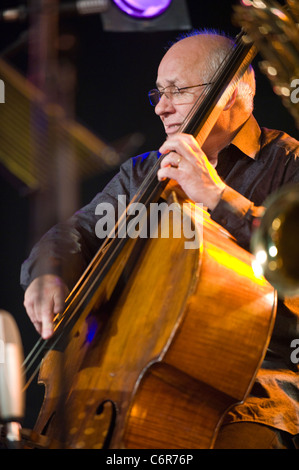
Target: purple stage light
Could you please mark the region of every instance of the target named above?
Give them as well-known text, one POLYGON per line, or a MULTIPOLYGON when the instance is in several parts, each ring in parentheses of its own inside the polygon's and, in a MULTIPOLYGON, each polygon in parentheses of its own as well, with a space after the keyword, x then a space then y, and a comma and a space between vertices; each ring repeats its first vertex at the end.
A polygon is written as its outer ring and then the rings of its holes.
POLYGON ((117 7, 130 16, 141 19, 148 19, 156 17, 162 14, 169 6, 172 0, 113 0, 117 7))

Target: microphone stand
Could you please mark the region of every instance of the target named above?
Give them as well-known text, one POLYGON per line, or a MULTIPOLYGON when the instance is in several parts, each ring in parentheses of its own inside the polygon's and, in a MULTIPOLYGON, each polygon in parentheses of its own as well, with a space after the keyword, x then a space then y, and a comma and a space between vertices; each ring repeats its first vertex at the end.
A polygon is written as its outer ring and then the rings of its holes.
MULTIPOLYGON (((50 128, 45 131, 39 122, 43 117, 43 110, 39 103, 33 105, 31 120, 32 124, 32 136, 35 147, 35 159, 38 173, 41 177, 35 200, 33 227, 35 242, 53 225, 59 222, 64 221, 78 209, 78 180, 76 158, 71 146, 71 138, 66 138, 60 134, 62 123, 66 123, 74 117, 74 92, 76 80, 75 67, 67 60, 63 63, 59 63, 58 50, 58 43, 59 37, 58 30, 59 10, 57 6, 59 0, 30 0, 32 15, 30 19, 29 42, 29 80, 40 90, 45 98, 43 105, 53 110, 50 128), (44 139, 50 139, 54 144, 49 155, 45 154, 43 146, 44 139), (54 8, 49 8, 50 4, 54 8)), ((62 444, 66 431, 64 403, 59 399, 57 414, 61 417, 61 435, 56 437, 62 444)), ((59 388, 63 398, 65 394, 63 363, 58 374, 59 388)))
POLYGON ((78 209, 78 180, 76 160, 71 143, 71 139, 62 139, 59 132, 63 124, 74 119, 74 100, 76 77, 75 68, 68 59, 59 64, 58 49, 59 36, 58 31, 58 21, 59 9, 54 4, 58 4, 58 0, 30 0, 32 15, 30 19, 29 40, 29 62, 28 79, 42 92, 43 100, 42 106, 38 103, 33 105, 31 116, 31 128, 35 152, 35 165, 40 181, 34 214, 33 230, 36 242, 53 224, 65 220, 78 209), (43 115, 43 111, 46 107, 53 110, 51 122, 46 130, 40 125, 43 115), (47 138, 52 144, 50 155, 45 155, 44 148, 44 143, 47 138), (54 8, 49 8, 50 4, 54 8))

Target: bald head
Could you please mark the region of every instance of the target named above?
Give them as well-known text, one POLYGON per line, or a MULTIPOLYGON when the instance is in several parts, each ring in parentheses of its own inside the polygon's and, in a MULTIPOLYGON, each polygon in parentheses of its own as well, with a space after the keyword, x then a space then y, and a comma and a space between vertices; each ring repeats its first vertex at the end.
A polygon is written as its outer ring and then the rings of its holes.
POLYGON ((192 67, 199 72, 205 81, 210 81, 224 59, 233 46, 233 41, 226 37, 215 34, 207 34, 203 33, 184 38, 173 44, 166 53, 161 63, 162 64, 164 60, 182 60, 191 67, 192 67))
MULTIPOLYGON (((176 74, 176 70, 184 71, 186 77, 186 81, 190 84, 190 76, 195 83, 205 83, 213 81, 214 76, 234 45, 234 41, 227 37, 214 33, 204 33, 193 34, 177 41, 170 47, 162 59, 159 67, 158 74, 164 75, 170 72, 174 78, 176 74)), ((242 100, 244 107, 248 112, 252 112, 253 108, 253 100, 255 93, 255 77, 252 68, 250 67, 239 83, 237 100, 242 100)))

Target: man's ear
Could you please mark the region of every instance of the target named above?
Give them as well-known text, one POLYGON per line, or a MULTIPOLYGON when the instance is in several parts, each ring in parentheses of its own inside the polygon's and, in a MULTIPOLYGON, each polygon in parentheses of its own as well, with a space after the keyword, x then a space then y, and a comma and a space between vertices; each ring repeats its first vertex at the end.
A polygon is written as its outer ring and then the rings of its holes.
POLYGON ((226 104, 224 108, 224 110, 227 110, 231 108, 234 104, 235 103, 238 92, 238 87, 236 87, 236 88, 226 104))

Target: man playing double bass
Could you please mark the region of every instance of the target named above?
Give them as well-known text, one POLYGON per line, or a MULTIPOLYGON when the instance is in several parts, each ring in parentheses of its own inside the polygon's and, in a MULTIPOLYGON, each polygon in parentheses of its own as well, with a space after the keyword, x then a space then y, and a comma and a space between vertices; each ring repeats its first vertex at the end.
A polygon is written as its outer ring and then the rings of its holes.
MULTIPOLYGON (((225 106, 201 149, 194 136, 179 133, 180 126, 200 94, 212 84, 214 75, 232 45, 232 41, 224 36, 207 31, 192 33, 181 38, 170 47, 162 59, 158 69, 156 89, 149 91, 150 101, 163 124, 167 138, 158 152, 168 155, 162 160, 157 176, 160 181, 167 177, 175 182, 177 191, 182 192, 191 200, 207 207, 212 219, 229 231, 243 248, 249 250, 253 222, 261 213, 263 203, 268 195, 286 183, 299 181, 299 142, 280 131, 260 128, 252 114, 255 91, 255 77, 251 66, 246 72, 225 106)), ((30 318, 38 332, 46 339, 53 333, 53 315, 61 311, 67 295, 100 246, 100 242, 95 233, 96 218, 95 207, 102 202, 116 203, 118 195, 125 195, 129 202, 160 154, 155 151, 126 161, 105 189, 94 198, 92 202, 75 214, 70 220, 51 229, 33 249, 29 257, 22 266, 21 283, 25 290, 24 304, 30 318), (41 293, 39 287, 41 278, 43 289, 41 293)), ((244 403, 237 406, 228 413, 217 437, 214 448, 296 448, 296 436, 299 432, 299 382, 298 365, 290 361, 290 342, 299 335, 299 309, 289 309, 279 300, 277 318, 269 348, 250 395, 244 403)))

